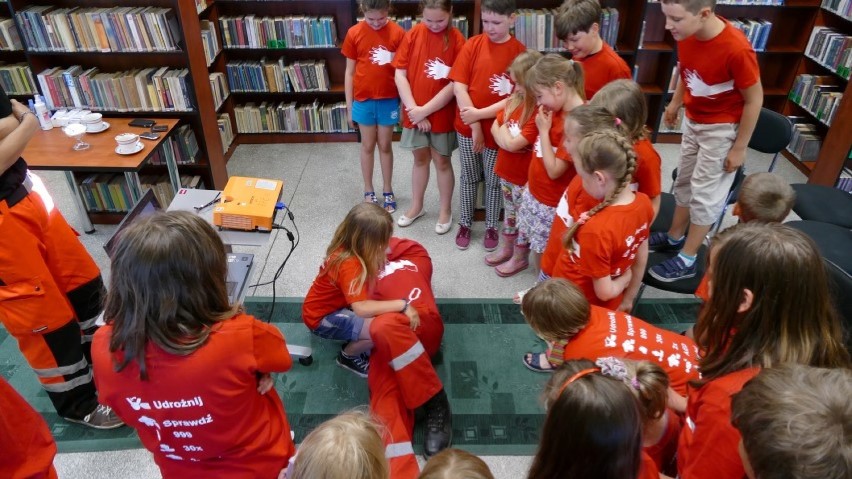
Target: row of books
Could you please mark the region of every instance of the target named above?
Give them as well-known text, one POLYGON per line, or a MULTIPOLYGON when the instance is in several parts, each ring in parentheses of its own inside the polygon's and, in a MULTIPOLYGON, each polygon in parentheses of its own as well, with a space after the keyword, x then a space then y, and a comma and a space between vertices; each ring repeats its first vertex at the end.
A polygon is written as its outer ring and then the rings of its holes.
POLYGON ((229 91, 226 79, 224 74, 220 72, 209 73, 209 78, 211 86, 212 94, 214 101, 215 109, 218 110, 222 105, 229 94, 229 91))
POLYGON ((514 36, 528 48, 540 51, 558 51, 562 49, 562 43, 556 36, 556 31, 554 23, 556 10, 552 9, 534 10, 528 9, 519 9, 517 13, 518 17, 514 25, 514 36))
POLYGON ((848 19, 852 19, 852 0, 823 0, 822 5, 823 8, 829 10, 838 14, 839 15, 848 19))
POLYGON ((616 47, 619 29, 619 13, 617 9, 612 7, 603 7, 600 23, 600 35, 605 42, 614 48, 616 47))
POLYGON ((151 155, 149 159, 150 164, 157 165, 166 165, 170 161, 174 161, 174 164, 180 165, 195 164, 198 162, 200 149, 194 132, 189 124, 181 125, 163 141, 151 155))
POLYGON ((306 16, 258 17, 254 15, 246 15, 237 17, 223 16, 219 19, 225 48, 253 48, 257 49, 268 48, 272 49, 289 48, 324 47, 334 47, 338 44, 336 24, 333 17, 329 16, 314 17, 306 16))
POLYGON ((852 36, 845 34, 824 26, 817 26, 813 30, 805 51, 805 54, 835 72, 843 78, 848 79, 850 75, 850 70, 852 67, 852 36))
POLYGON ((17 63, 13 64, 0 64, 0 84, 7 94, 20 95, 27 95, 37 93, 36 83, 31 70, 27 63, 17 63))
POLYGON ((818 133, 816 125, 811 124, 803 117, 789 117, 793 125, 792 137, 787 149, 801 161, 817 161, 822 142, 822 140, 818 133))
MULTIPOLYGON (((463 16, 455 16, 451 18, 452 26, 459 30, 465 38, 469 38, 469 23, 467 17, 463 16)), ((419 23, 419 19, 417 17, 405 16, 400 17, 391 17, 390 19, 395 22, 406 31, 410 30, 419 23)), ((358 19, 359 21, 363 19, 358 19)))
POLYGON ((264 59, 260 61, 246 61, 230 62, 226 65, 226 69, 231 90, 237 92, 286 92, 329 91, 330 83, 325 60, 298 61, 286 66, 282 57, 275 62, 269 62, 264 59))
MULTIPOLYGON (((84 205, 89 212, 112 213, 127 213, 134 205, 124 174, 118 173, 90 174, 79 181, 79 187, 84 205)), ((168 175, 140 175, 141 193, 144 194, 151 189, 160 205, 169 205, 174 197, 174 191, 168 175)), ((200 175, 180 175, 181 188, 205 189, 205 185, 200 175)))
POLYGON ((794 102, 798 104, 809 112, 817 119, 830 127, 843 96, 842 89, 833 83, 834 79, 828 76, 802 74, 797 76, 788 96, 794 102))
POLYGON ((212 64, 221 47, 216 29, 215 22, 211 22, 207 20, 201 20, 200 23, 202 45, 203 45, 206 62, 208 67, 212 64))
POLYGON ((181 28, 173 9, 157 7, 115 7, 107 8, 85 7, 59 8, 52 6, 37 5, 28 7, 17 13, 16 18, 21 27, 25 45, 31 51, 139 52, 168 51, 178 50, 181 43, 181 28))
POLYGON ((323 105, 316 101, 312 104, 298 105, 294 102, 283 102, 276 104, 272 102, 263 102, 258 105, 251 103, 236 106, 234 110, 238 133, 270 133, 274 132, 289 133, 343 133, 355 131, 348 126, 348 116, 345 102, 323 105))
POLYGON ((770 32, 772 27, 772 23, 766 20, 760 19, 749 19, 743 18, 741 19, 733 19, 729 20, 732 25, 743 32, 751 44, 753 49, 760 52, 765 51, 770 32))
POLYGON ((9 18, 0 18, 0 50, 9 51, 23 50, 23 46, 17 28, 13 19, 9 18))
POLYGON ((218 116, 217 123, 221 138, 224 152, 227 152, 234 139, 235 135, 230 116, 226 113, 223 113, 218 116))
POLYGON ((60 107, 81 107, 101 111, 190 111, 194 109, 194 96, 192 92, 188 69, 171 69, 167 67, 136 69, 111 73, 101 72, 95 67, 84 70, 79 64, 65 69, 58 67, 50 68, 38 74, 37 79, 46 100, 48 108, 53 109, 60 107))

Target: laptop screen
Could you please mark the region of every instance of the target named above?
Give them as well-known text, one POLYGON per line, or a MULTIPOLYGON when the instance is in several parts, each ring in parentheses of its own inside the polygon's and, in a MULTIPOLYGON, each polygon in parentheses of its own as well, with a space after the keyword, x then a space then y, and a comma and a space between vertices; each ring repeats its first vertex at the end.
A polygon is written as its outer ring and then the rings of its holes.
POLYGON ((128 214, 123 219, 119 224, 112 236, 107 240, 104 246, 108 256, 111 256, 120 234, 124 229, 137 219, 143 217, 147 216, 162 209, 154 194, 153 190, 149 189, 136 204, 128 214))

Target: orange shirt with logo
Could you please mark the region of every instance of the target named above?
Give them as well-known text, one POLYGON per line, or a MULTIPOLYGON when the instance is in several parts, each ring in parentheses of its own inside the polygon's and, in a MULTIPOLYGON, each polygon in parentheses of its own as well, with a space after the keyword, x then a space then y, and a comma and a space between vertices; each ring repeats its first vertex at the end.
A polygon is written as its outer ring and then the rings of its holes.
POLYGON ((551 127, 548 134, 556 160, 568 163, 567 169, 556 179, 551 179, 543 162, 540 137, 535 140, 528 176, 528 185, 530 193, 538 202, 550 207, 556 207, 561 196, 576 173, 572 158, 563 145, 564 139, 564 126, 565 116, 569 113, 562 111, 553 113, 551 127))
POLYGON ((366 282, 360 289, 352 290, 363 270, 359 259, 353 256, 344 260, 335 268, 328 268, 328 259, 323 263, 318 274, 310 288, 302 307, 302 319, 309 329, 314 330, 320 325, 322 318, 333 312, 349 306, 353 303, 369 299, 369 289, 366 282))
POLYGON ((379 30, 375 30, 365 22, 361 21, 349 29, 341 47, 341 53, 347 58, 356 61, 353 82, 354 100, 359 101, 399 98, 394 79, 395 70, 392 64, 393 56, 403 39, 405 32, 399 25, 391 20, 379 30))
POLYGON ((576 60, 582 64, 584 72, 584 86, 586 99, 590 100, 594 94, 610 82, 619 79, 632 79, 631 71, 625 60, 620 57, 606 42, 603 42, 602 49, 596 53, 581 59, 576 60))
POLYGON ((535 119, 537 108, 533 110, 530 116, 523 125, 519 124, 524 108, 522 103, 510 113, 507 121, 504 117, 504 110, 499 111, 495 120, 500 127, 506 122, 510 133, 514 137, 523 136, 530 145, 516 152, 512 152, 498 148, 497 158, 494 170, 499 177, 510 183, 520 186, 527 184, 533 144, 538 136, 538 130, 535 124, 535 119))

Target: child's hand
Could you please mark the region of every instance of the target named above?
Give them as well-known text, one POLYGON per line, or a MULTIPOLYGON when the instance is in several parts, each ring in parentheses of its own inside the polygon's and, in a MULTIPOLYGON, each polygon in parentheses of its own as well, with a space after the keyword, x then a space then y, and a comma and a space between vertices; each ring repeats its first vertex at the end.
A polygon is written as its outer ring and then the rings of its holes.
POLYGON ((553 114, 550 110, 545 108, 541 108, 536 116, 535 122, 537 127, 541 133, 548 132, 552 124, 552 118, 553 114))
POLYGON ((728 173, 736 171, 739 167, 743 165, 746 157, 746 153, 745 148, 740 148, 734 147, 729 151, 724 163, 723 168, 728 173))
POLYGON ((352 117, 352 111, 350 107, 347 112, 347 121, 350 129, 354 129, 355 128, 355 124, 352 117))
POLYGON ((664 118, 663 118, 665 125, 670 128, 674 128, 678 113, 679 109, 674 107, 674 104, 669 103, 664 112, 664 118))
POLYGON ((428 116, 425 110, 422 106, 417 106, 413 108, 407 109, 405 110, 408 115, 409 119, 412 123, 417 124, 425 120, 428 116))
POLYGON ((258 386, 257 390, 259 394, 263 395, 270 391, 274 385, 274 380, 270 373, 263 373, 258 379, 258 386))
POLYGON ((416 123, 416 126, 418 130, 422 132, 427 133, 431 131, 431 124, 429 120, 425 119, 420 122, 416 123))
POLYGON ((405 309, 404 314, 408 317, 410 322, 410 326, 412 330, 416 330, 420 324, 420 320, 419 315, 417 311, 413 306, 409 305, 410 306, 405 309))
POLYGON ((484 134, 480 123, 477 122, 471 125, 472 130, 473 150, 474 153, 481 153, 484 148, 484 134))
POLYGON ((472 107, 464 107, 460 109, 460 117, 465 125, 471 125, 476 122, 480 120, 479 113, 480 115, 479 109, 472 107))

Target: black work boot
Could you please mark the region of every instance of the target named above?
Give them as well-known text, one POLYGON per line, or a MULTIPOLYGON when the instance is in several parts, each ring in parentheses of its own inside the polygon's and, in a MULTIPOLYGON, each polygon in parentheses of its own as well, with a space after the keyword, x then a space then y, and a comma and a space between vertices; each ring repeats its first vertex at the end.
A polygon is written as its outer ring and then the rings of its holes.
POLYGON ((452 439, 452 420, 450 406, 447 395, 444 389, 442 389, 426 402, 423 406, 426 416, 426 428, 424 448, 424 454, 427 459, 444 449, 450 446, 452 439))

